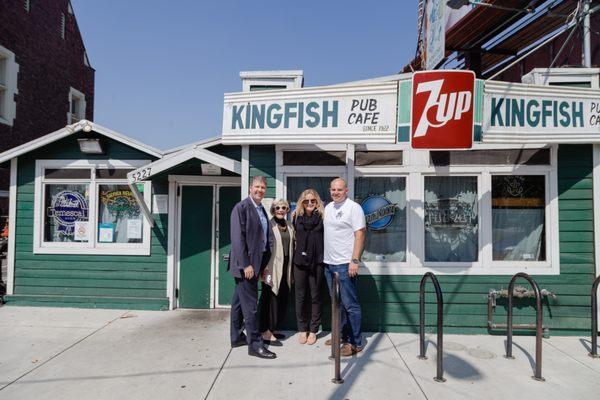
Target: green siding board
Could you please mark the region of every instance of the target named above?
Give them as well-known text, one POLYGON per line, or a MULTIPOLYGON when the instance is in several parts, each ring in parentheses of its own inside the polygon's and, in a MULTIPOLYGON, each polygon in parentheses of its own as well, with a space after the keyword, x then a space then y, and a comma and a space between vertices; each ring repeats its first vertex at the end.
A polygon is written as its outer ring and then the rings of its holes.
POLYGON ((276 168, 275 151, 275 146, 271 145, 253 145, 249 147, 249 174, 250 178, 257 175, 264 175, 267 181, 267 190, 266 197, 275 197, 276 168))
MULTIPOLYGON (((96 159, 151 160, 156 158, 120 143, 104 137, 104 144, 107 151, 105 155, 85 157, 80 153, 76 139, 83 135, 73 135, 19 158, 17 182, 17 206, 15 252, 15 295, 10 297, 9 304, 67 306, 75 304, 79 307, 108 307, 113 308, 160 309, 168 308, 168 300, 166 296, 166 255, 168 215, 154 215, 156 224, 151 231, 151 256, 111 255, 33 254, 33 223, 35 180, 35 159, 49 159, 49 154, 54 159, 78 159, 85 158, 96 159), (58 299, 57 295, 69 294, 58 299)), ((153 188, 154 193, 161 193, 165 190, 158 183, 153 188)))
POLYGON ((139 297, 158 298, 165 297, 166 290, 152 289, 118 288, 84 287, 51 287, 29 286, 19 286, 15 285, 15 293, 21 294, 54 295, 74 295, 96 297, 106 296, 107 297, 115 296, 120 297, 139 297))

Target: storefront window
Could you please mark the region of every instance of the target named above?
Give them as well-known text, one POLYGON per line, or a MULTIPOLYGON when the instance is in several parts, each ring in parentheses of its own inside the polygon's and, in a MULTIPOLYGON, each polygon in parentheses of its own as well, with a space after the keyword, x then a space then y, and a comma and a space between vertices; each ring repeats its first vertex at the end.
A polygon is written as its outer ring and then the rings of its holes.
POLYGON ((405 177, 360 177, 355 180, 355 199, 362 207, 365 214, 367 225, 366 241, 362 258, 365 262, 373 261, 384 262, 406 262, 406 194, 405 190, 406 184, 405 177))
POLYGON ((142 243, 143 221, 142 214, 130 188, 126 185, 106 184, 100 184, 98 191, 98 243, 142 243))
POLYGON ((89 239, 88 233, 89 229, 89 184, 45 184, 44 218, 44 240, 47 242, 87 242, 89 239))
POLYGON ((442 177, 426 176, 425 181, 425 262, 475 262, 478 258, 478 204, 477 177, 471 176, 446 176, 442 177))
POLYGON ((545 261, 545 250, 545 177, 537 175, 513 175, 501 176, 492 176, 492 224, 493 260, 518 261, 545 261))
MULTIPOLYGON (((34 212, 33 252, 43 254, 106 254, 149 255, 151 248, 151 230, 130 187, 124 178, 127 172, 148 162, 144 160, 99 160, 96 164, 90 160, 36 160, 36 169, 39 173, 35 183, 34 212)), ((137 188, 146 204, 151 203, 151 182, 137 183, 137 188)))

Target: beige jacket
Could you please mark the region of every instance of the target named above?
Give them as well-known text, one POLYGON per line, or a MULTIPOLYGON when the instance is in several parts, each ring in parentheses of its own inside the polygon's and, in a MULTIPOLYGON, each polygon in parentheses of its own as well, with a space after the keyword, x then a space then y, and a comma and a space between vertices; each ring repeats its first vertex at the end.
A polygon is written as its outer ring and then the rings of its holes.
MULTIPOLYGON (((284 259, 282 237, 276 222, 271 218, 269 222, 272 234, 274 239, 272 242, 271 253, 271 257, 266 267, 272 272, 272 279, 271 290, 277 296, 283 273, 283 265, 284 259)), ((290 240, 289 257, 287 279, 288 287, 291 288, 292 282, 292 266, 294 239, 295 239, 293 225, 288 220, 287 224, 287 228, 290 235, 290 240)))

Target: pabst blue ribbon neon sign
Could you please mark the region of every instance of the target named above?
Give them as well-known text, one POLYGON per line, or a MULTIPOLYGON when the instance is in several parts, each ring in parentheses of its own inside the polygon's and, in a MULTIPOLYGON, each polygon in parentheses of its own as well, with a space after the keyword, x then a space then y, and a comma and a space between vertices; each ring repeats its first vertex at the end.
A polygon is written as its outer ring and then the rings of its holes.
POLYGON ((51 205, 47 211, 47 216, 53 219, 56 225, 56 231, 60 234, 68 236, 72 236, 74 233, 75 221, 83 220, 84 221, 88 220, 88 204, 84 196, 79 192, 67 190, 63 190, 52 197, 51 205))

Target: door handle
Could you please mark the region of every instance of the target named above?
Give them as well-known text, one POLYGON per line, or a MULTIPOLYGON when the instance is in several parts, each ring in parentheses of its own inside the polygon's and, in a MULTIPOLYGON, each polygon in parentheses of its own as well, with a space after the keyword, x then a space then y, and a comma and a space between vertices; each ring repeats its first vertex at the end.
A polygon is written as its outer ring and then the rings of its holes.
POLYGON ((229 261, 229 254, 225 254, 222 256, 222 260, 225 261, 229 261))

